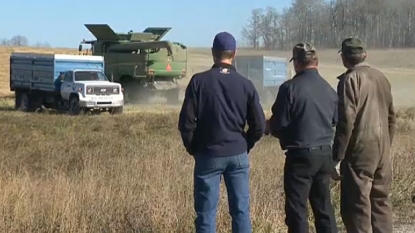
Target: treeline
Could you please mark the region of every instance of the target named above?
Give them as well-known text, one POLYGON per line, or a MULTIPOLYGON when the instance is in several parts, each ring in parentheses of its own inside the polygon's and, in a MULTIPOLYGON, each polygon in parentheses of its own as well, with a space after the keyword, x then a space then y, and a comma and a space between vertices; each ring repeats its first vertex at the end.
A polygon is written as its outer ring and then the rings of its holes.
POLYGON ((268 7, 264 9, 254 9, 249 21, 242 31, 242 35, 246 45, 252 48, 259 49, 291 49, 295 42, 308 41, 321 48, 338 48, 343 39, 350 36, 355 36, 365 40, 369 47, 376 48, 404 48, 415 47, 415 0, 293 0, 290 7, 281 11, 277 11, 274 7, 268 7))
POLYGON ((33 44, 30 44, 28 38, 24 36, 20 35, 15 35, 17 36, 14 36, 9 39, 5 38, 1 38, 0 41, 0 46, 9 46, 18 47, 22 46, 24 47, 28 46, 39 47, 48 47, 49 49, 50 45, 47 43, 41 42, 37 42, 33 44))

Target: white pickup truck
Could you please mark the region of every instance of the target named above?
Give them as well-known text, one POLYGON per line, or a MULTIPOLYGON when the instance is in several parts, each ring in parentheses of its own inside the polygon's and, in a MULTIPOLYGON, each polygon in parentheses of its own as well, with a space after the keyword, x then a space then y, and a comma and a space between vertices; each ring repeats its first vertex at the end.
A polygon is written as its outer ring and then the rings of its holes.
POLYGON ((66 110, 73 115, 77 115, 83 112, 102 112, 107 111, 111 114, 120 114, 123 112, 124 100, 123 90, 120 83, 110 82, 104 73, 104 58, 101 56, 92 56, 53 54, 12 53, 10 57, 10 90, 15 92, 15 109, 22 111, 32 111, 38 109, 48 108, 60 110, 66 110))

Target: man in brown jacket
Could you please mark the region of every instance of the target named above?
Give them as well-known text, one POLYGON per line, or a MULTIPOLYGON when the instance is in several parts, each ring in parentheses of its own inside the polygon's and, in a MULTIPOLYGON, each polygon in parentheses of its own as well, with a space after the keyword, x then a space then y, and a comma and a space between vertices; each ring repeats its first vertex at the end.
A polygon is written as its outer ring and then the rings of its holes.
POLYGON ((395 129, 395 114, 390 83, 383 73, 369 65, 365 60, 367 56, 365 45, 362 41, 356 38, 348 38, 342 42, 341 56, 347 71, 338 77, 339 81, 337 89, 339 99, 338 108, 338 121, 333 148, 333 159, 340 168, 341 184, 341 215, 347 232, 360 233, 392 233, 392 204, 388 197, 392 178, 392 168, 390 150, 395 129))

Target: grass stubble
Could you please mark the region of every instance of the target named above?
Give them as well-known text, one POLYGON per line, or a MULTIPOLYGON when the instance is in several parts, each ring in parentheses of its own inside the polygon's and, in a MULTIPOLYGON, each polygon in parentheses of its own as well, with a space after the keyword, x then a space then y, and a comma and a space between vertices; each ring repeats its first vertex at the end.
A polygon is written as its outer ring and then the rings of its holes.
MULTIPOLYGON (((193 228, 193 210, 192 181, 193 158, 185 153, 176 127, 178 113, 173 111, 169 113, 148 112, 127 114, 119 116, 88 116, 74 117, 58 115, 28 114, 13 112, 0 112, 0 151, 0 181, 1 193, 0 232, 191 232, 193 228)), ((283 232, 284 222, 282 177, 284 157, 276 139, 264 137, 251 153, 251 212, 255 232, 283 232)), ((391 194, 396 213, 408 217, 413 209, 411 200, 415 185, 413 176, 415 164, 413 139, 415 126, 414 116, 415 110, 399 112, 399 129, 394 142, 393 151, 394 180, 391 194)), ((222 183, 218 219, 218 232, 228 232, 230 220, 227 211, 226 192, 222 183)), ((337 212, 339 209, 338 183, 332 183, 333 199, 337 212)))

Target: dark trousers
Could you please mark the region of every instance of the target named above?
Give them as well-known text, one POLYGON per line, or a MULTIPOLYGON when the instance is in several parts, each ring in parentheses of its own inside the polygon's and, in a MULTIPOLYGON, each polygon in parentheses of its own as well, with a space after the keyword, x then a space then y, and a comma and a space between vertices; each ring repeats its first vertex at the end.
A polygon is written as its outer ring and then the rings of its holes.
POLYGON ((332 154, 332 150, 330 146, 324 146, 308 149, 295 149, 286 151, 286 158, 284 170, 284 187, 286 198, 285 206, 286 216, 286 223, 289 233, 308 233, 308 217, 307 200, 309 199, 315 218, 315 226, 317 233, 337 233, 338 229, 336 225, 334 210, 331 202, 330 191, 330 174, 333 168, 332 154))

